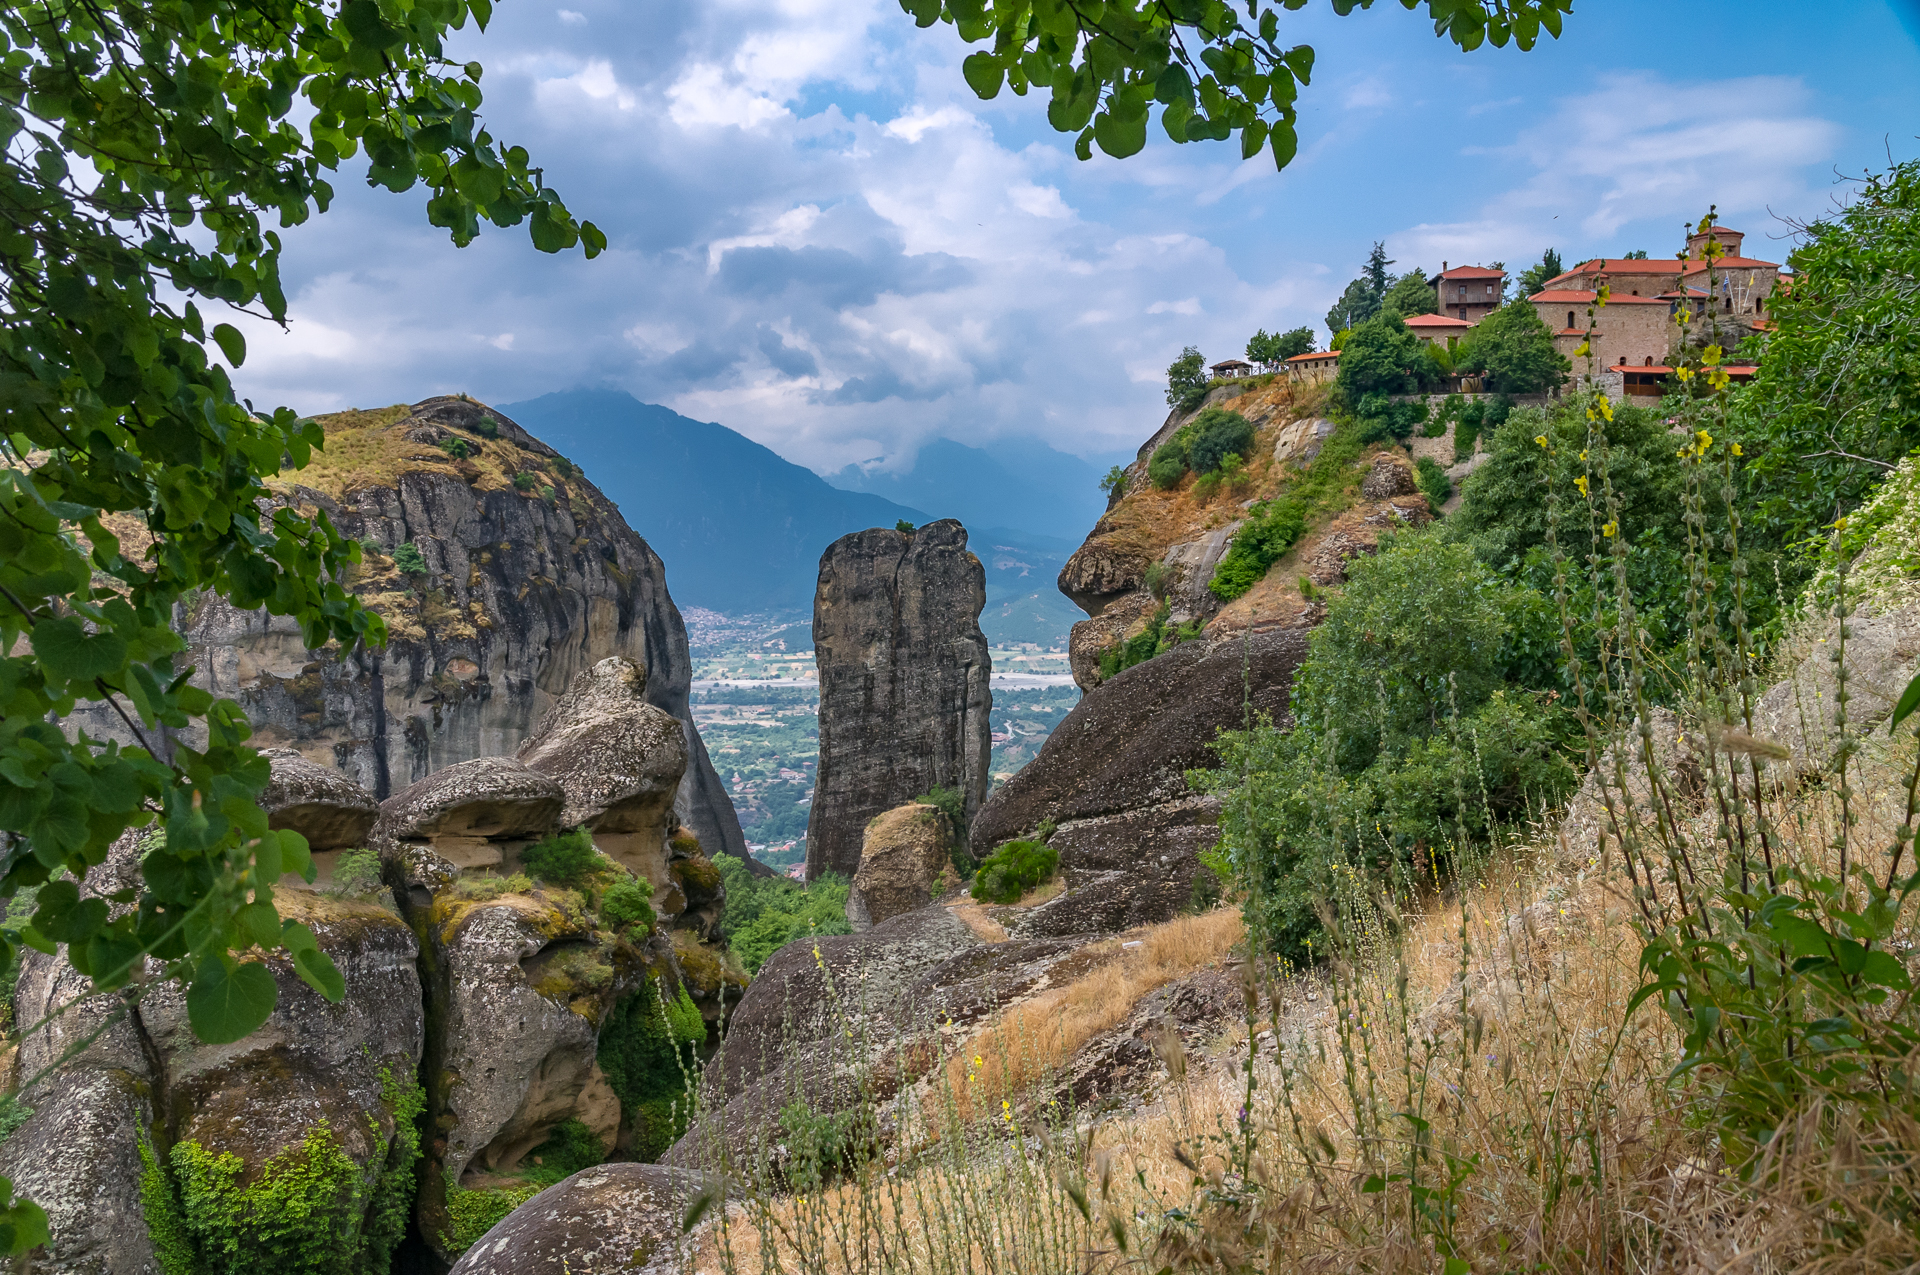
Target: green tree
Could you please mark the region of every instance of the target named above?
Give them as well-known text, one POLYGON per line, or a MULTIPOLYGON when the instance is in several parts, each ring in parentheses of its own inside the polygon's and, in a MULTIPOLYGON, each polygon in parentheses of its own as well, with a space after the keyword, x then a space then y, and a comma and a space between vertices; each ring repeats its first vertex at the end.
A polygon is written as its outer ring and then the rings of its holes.
POLYGON ((1387 269, 1394 261, 1385 257, 1383 242, 1377 241, 1371 247, 1368 261, 1359 277, 1350 282, 1326 317, 1327 328, 1334 333, 1355 328, 1376 314, 1382 307, 1392 281, 1387 269))
POLYGON ((1168 385, 1166 399, 1170 406, 1183 410, 1190 410, 1206 396, 1209 379, 1204 357, 1196 347, 1188 346, 1167 368, 1168 385))
POLYGON ((1542 289, 1548 281, 1566 272, 1557 249, 1549 247, 1544 253, 1540 261, 1523 272, 1516 284, 1516 295, 1520 300, 1530 297, 1542 289))
POLYGON ((1575 778, 1560 746, 1567 714, 1506 683, 1511 637, 1518 617, 1540 599, 1500 580, 1465 549, 1430 531, 1389 536, 1376 556, 1352 561, 1348 585, 1332 601, 1295 679, 1292 731, 1263 724, 1250 731, 1222 734, 1219 771, 1189 773, 1190 783, 1223 796, 1220 854, 1248 889, 1248 918, 1275 952, 1301 959, 1319 927, 1319 909, 1335 891, 1335 868, 1360 864, 1403 872, 1452 843, 1461 831, 1477 841, 1529 813, 1530 803, 1559 799, 1575 778))
MULTIPOLYGON (((0 834, 6 845, 0 896, 45 883, 29 923, 0 930, 0 949, 65 943, 68 959, 98 993, 125 987, 144 956, 186 981, 189 1022, 206 1041, 244 1037, 273 1010, 275 983, 260 960, 235 957, 257 945, 290 949, 297 971, 326 996, 342 995, 342 981, 304 926, 279 918, 271 891, 285 870, 313 874, 303 839, 269 830, 255 799, 269 777, 240 708, 190 685, 178 662, 185 647, 169 625, 177 602, 203 590, 298 621, 308 646, 381 641, 385 630, 336 583, 360 552, 326 520, 274 505, 264 479, 305 464, 323 433, 287 408, 255 413, 235 401, 229 374, 245 360, 245 341, 214 307, 243 308, 284 323, 280 234, 328 208, 333 171, 365 149, 370 183, 396 191, 425 186, 428 220, 465 245, 481 226, 526 223, 542 251, 606 244, 591 224, 577 223, 522 149, 498 144, 481 123, 480 65, 448 62, 442 44, 450 28, 486 22, 487 4, 292 0, 105 0, 87 5, 19 4, 0 10, 0 204, 0 261, 10 302, 0 314, 0 668, 7 704, 0 730, 0 834), (165 829, 144 854, 140 887, 117 916, 78 888, 121 831, 158 820, 165 829), (116 717, 136 747, 53 726, 86 704, 116 717), (137 527, 154 542, 124 550, 114 528, 137 527), (159 749, 157 738, 198 740, 159 749)), ((20 1245, 32 1219, 0 1216, 0 1244, 20 1245)))
POLYGON ((1430 366, 1420 342, 1397 311, 1383 310, 1353 329, 1342 350, 1337 381, 1345 389, 1350 403, 1358 404, 1368 394, 1394 395, 1415 392, 1430 366))
MULTIPOLYGON (((1249 1, 1242 12, 1216 0, 1117 0, 1095 6, 1045 0, 900 0, 921 28, 951 22, 964 41, 987 45, 964 60, 961 74, 980 98, 993 99, 1004 85, 1021 96, 1037 85, 1049 91, 1048 121, 1058 131, 1075 133, 1077 157, 1089 160, 1094 146, 1121 159, 1142 150, 1156 105, 1164 132, 1175 142, 1238 138, 1243 159, 1267 150, 1282 169, 1297 151, 1295 98, 1311 76, 1315 51, 1305 44, 1282 47, 1281 25, 1305 0, 1249 1)), ((1467 51, 1488 43, 1531 49, 1542 30, 1557 38, 1572 0, 1425 0, 1436 33, 1467 51)), ((1337 12, 1371 7, 1372 0, 1339 0, 1337 12)))
POLYGON ((1309 327, 1303 326, 1283 333, 1268 333, 1262 328, 1247 343, 1246 356, 1250 361, 1269 366, 1280 363, 1297 355, 1312 352, 1315 344, 1314 331, 1309 327))
POLYGON ((1772 325, 1754 382, 1733 392, 1730 411, 1759 486, 1755 532, 1780 545, 1805 541, 1863 501, 1896 461, 1920 444, 1920 312, 1914 280, 1920 277, 1920 162, 1910 161, 1868 178, 1853 200, 1838 213, 1808 225, 1791 255, 1792 287, 1775 289, 1766 306, 1772 325))
POLYGON ((1428 282, 1423 270, 1416 269, 1399 276, 1388 290, 1383 303, 1384 307, 1398 311, 1404 317, 1438 313, 1438 299, 1436 289, 1428 282))
POLYGON ((1456 367, 1463 371, 1484 373, 1490 388, 1507 395, 1544 393, 1564 381, 1572 366, 1554 347, 1553 335, 1532 304, 1522 298, 1495 310, 1476 326, 1456 358, 1456 367))

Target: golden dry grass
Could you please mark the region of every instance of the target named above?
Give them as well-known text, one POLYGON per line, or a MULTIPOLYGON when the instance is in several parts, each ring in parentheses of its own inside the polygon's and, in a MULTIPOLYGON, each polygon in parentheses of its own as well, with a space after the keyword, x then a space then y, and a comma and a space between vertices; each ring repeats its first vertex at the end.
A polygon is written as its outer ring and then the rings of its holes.
POLYGON ((945 1083, 963 1120, 998 1109, 1001 1101, 1021 1095, 1047 1076, 1058 1072, 1084 1044, 1125 1020, 1140 999, 1170 982, 1223 960, 1245 936, 1237 909, 1221 909, 1198 916, 1186 917, 1107 940, 1091 950, 1101 963, 1084 976, 1013 1007, 967 1043, 945 1067, 945 1083))
MULTIPOLYGON (((1227 910, 1153 929, 1132 958, 1114 940, 1096 951, 1107 960, 1072 983, 1019 1004, 964 1045, 928 1092, 922 1121, 948 1121, 944 1136, 808 1196, 756 1196, 730 1213, 728 1253, 710 1233, 696 1263, 703 1271, 930 1271, 1259 1270, 1273 1272, 1441 1272, 1451 1258, 1471 1271, 1618 1272, 1640 1275, 1920 1270, 1920 1230, 1896 1208, 1860 1205, 1863 1188, 1920 1183, 1920 1128, 1882 1127, 1775 1165, 1763 1186, 1746 1185, 1728 1170, 1710 1127, 1711 1080, 1673 1073, 1680 1042, 1657 1005, 1625 1015, 1640 979, 1632 897, 1614 862, 1562 865, 1551 836, 1409 913, 1350 906, 1344 955, 1308 979, 1278 968, 1260 978, 1259 1012, 1216 1050, 1191 1059, 1172 1049, 1162 1099, 1134 1114, 1048 1127, 1021 1103, 1085 1041, 1122 1021, 1147 991, 1231 953, 1240 937, 1238 914, 1227 910), (1254 1089, 1246 1088, 1251 1027, 1254 1089)), ((1772 803, 1782 851, 1812 866, 1827 860, 1839 816, 1836 796, 1822 789, 1772 803)), ((1872 840, 1886 826, 1885 767, 1863 778, 1861 833, 1872 840)), ((1711 840, 1711 819, 1703 815, 1689 833, 1711 840)))

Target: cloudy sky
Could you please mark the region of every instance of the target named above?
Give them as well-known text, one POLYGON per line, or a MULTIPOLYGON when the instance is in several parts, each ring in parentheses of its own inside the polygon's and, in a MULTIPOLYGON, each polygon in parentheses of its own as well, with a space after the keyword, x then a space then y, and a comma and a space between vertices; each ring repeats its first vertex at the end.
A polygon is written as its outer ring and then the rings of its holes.
POLYGON ((497 137, 529 147, 574 211, 604 228, 611 250, 595 261, 535 253, 522 230, 493 231, 463 251, 426 225, 420 192, 392 196, 347 180, 331 213, 290 234, 285 271, 293 318, 287 333, 252 325, 242 393, 312 413, 462 391, 499 403, 578 386, 609 386, 736 429, 821 472, 879 457, 906 464, 920 439, 1032 436, 1083 456, 1133 448, 1159 423, 1164 366, 1188 343, 1215 359, 1236 355, 1254 329, 1316 325, 1377 238, 1403 268, 1501 260, 1517 268, 1553 245, 1566 257, 1675 249, 1681 224, 1717 201, 1725 223, 1749 232, 1748 254, 1784 261, 1788 219, 1816 216, 1847 189, 1839 177, 1920 153, 1920 0, 1580 0, 1557 44, 1460 54, 1392 0, 1341 19, 1321 0, 1289 19, 1319 59, 1301 104, 1301 156, 1283 173, 1222 143, 1174 146, 1161 135, 1132 160, 1079 162, 1045 122, 1043 97, 978 102, 957 72, 966 48, 948 26, 918 31, 893 0, 564 0, 500 0, 487 33, 464 33, 452 52, 484 61, 489 124, 497 137))

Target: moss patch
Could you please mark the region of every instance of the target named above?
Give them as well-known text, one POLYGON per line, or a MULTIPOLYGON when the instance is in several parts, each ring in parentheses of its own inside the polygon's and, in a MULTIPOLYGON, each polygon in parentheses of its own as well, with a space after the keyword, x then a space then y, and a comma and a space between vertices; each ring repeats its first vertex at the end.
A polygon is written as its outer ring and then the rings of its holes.
POLYGON ((621 999, 609 1014, 598 1041, 597 1060, 621 1104, 623 1121, 632 1132, 631 1153, 636 1160, 653 1161, 679 1138, 685 1129, 694 1048, 707 1037, 705 1026, 683 987, 670 1002, 652 983, 621 999))
MULTIPOLYGON (((340 1137, 325 1120, 310 1128, 301 1143, 281 1151, 250 1175, 243 1159, 230 1152, 213 1152, 193 1139, 176 1144, 164 1162, 147 1143, 140 1144, 142 1206, 164 1275, 385 1275, 406 1229, 420 1149, 419 1120, 425 1097, 416 1080, 382 1071, 382 1099, 394 1127, 384 1154, 363 1168, 344 1153, 340 1137)), ((377 1140, 381 1121, 369 1116, 377 1140)))

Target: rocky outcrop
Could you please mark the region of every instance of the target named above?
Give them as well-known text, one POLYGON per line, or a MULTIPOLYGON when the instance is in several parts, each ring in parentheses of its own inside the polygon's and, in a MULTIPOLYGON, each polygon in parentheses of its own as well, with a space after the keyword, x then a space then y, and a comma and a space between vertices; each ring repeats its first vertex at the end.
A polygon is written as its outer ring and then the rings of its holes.
POLYGON ((377 842, 422 845, 456 868, 497 868, 515 863, 520 849, 553 833, 567 796, 558 783, 510 758, 489 757, 458 763, 421 780, 383 803, 373 836, 377 842))
POLYGON ((1361 496, 1368 500, 1379 501, 1417 493, 1418 487, 1412 466, 1399 456, 1384 452, 1375 456, 1371 468, 1361 481, 1361 496))
MULTIPOLYGON (((693 725, 687 703, 691 670, 684 624, 667 591, 663 564, 606 497, 562 457, 500 413, 466 397, 442 396, 409 406, 321 417, 328 441, 309 467, 278 485, 284 500, 305 512, 321 512, 367 551, 344 583, 387 621, 385 649, 308 649, 293 620, 235 608, 210 595, 177 616, 198 681, 245 708, 260 746, 286 746, 351 778, 383 800, 446 766, 480 757, 513 754, 580 673, 615 655, 646 671, 646 701, 681 722, 688 759, 675 810, 709 850, 747 857, 736 816, 693 725)), ((118 738, 125 727, 107 717, 83 723, 97 737, 118 738)))
POLYGON ((463 901, 455 890, 437 897, 426 922, 435 967, 443 972, 435 1000, 438 1031, 428 1063, 440 1091, 433 1095, 438 1127, 437 1168, 456 1179, 467 1170, 509 1171, 573 1111, 593 1076, 598 1025, 617 996, 615 970, 594 947, 591 921, 543 892, 508 895, 483 902, 463 901))
POLYGON ((1029 836, 1046 821, 1058 825, 1050 838, 1069 888, 1021 920, 1022 934, 1096 933, 1170 918, 1188 904, 1198 853, 1215 843, 1216 807, 1187 786, 1185 771, 1218 763, 1211 747, 1221 729, 1236 729, 1265 715, 1285 725, 1293 674, 1307 650, 1305 630, 1282 629, 1187 643, 1119 674, 1087 694, 1051 735, 1034 761, 995 791, 971 826, 971 851, 979 859, 1007 840, 1029 836))
POLYGON ((820 683, 818 769, 808 828, 807 876, 856 871, 867 821, 940 785, 960 791, 969 818, 985 797, 989 773, 990 658, 977 620, 985 601, 984 568, 967 547, 966 530, 955 520, 941 520, 907 533, 882 528, 855 533, 836 541, 822 556, 812 628, 820 683))
MULTIPOLYGON (((172 1191, 200 1157, 235 1156, 239 1178, 252 1181, 289 1155, 306 1156, 318 1138, 371 1182, 410 1192, 412 1167, 398 1118, 419 1065, 424 1028, 414 935, 394 914, 372 903, 286 888, 275 897, 281 915, 308 925, 351 989, 343 1001, 330 1004, 299 979, 284 952, 265 957, 277 989, 277 1007, 261 1029, 233 1045, 206 1046, 190 1032, 184 990, 173 981, 148 984, 136 1005, 111 997, 90 1000, 22 1038, 19 1065, 29 1081, 19 1097, 33 1114, 0 1148, 0 1171, 48 1210, 55 1241, 37 1271, 157 1272, 142 1194, 143 1153, 173 1167, 172 1191), (33 1079, 102 1025, 106 1029, 90 1046, 35 1083, 33 1079)), ((25 953, 15 994, 18 1019, 30 1027, 85 995, 89 985, 59 956, 25 953)), ((314 1218, 315 1235, 358 1246, 374 1242, 378 1210, 397 1201, 379 1190, 339 1199, 340 1214, 314 1218)), ((126 834, 87 882, 88 892, 103 896, 130 885, 145 831, 126 834)), ((210 1178, 197 1184, 211 1209, 237 1204, 210 1178)))
POLYGON ((914 803, 878 815, 865 830, 859 868, 850 889, 845 913, 856 932, 930 904, 943 877, 950 874, 950 831, 948 818, 933 806, 914 803))
POLYGON ((690 1203, 702 1190, 702 1179, 694 1173, 658 1165, 617 1163, 584 1170, 538 1194, 494 1227, 453 1266, 451 1275, 572 1275, 617 1271, 634 1275, 660 1275, 681 1269, 682 1221, 690 1203))
POLYGON ((304 835, 311 851, 324 852, 366 845, 380 806, 368 791, 334 770, 309 761, 293 749, 269 749, 264 752, 270 764, 271 778, 260 799, 261 808, 269 812, 269 828, 296 831, 304 835))
POLYGON ((567 795, 560 826, 588 826, 599 849, 654 885, 657 896, 673 884, 668 867, 668 839, 675 798, 688 760, 679 721, 644 700, 646 672, 629 661, 612 656, 581 673, 518 752, 521 763, 556 782, 567 795))
POLYGON ((1069 665, 1076 684, 1085 690, 1099 685, 1101 656, 1109 649, 1144 629, 1160 606, 1160 600, 1144 589, 1138 589, 1107 601, 1098 612, 1072 625, 1069 637, 1069 665))

